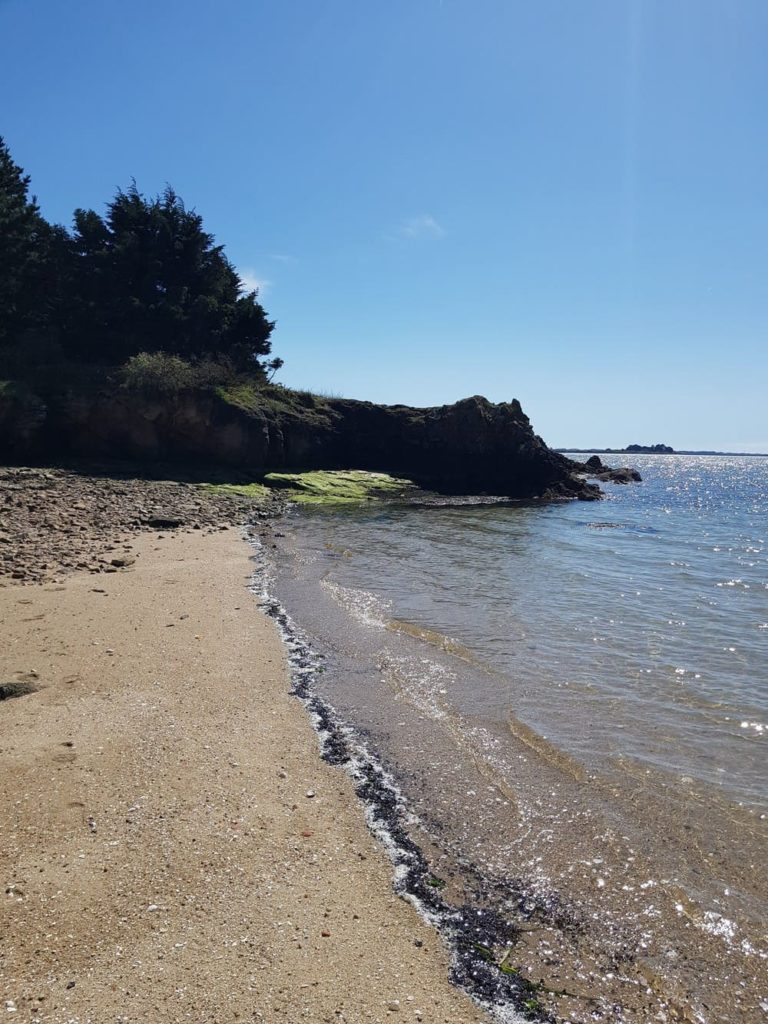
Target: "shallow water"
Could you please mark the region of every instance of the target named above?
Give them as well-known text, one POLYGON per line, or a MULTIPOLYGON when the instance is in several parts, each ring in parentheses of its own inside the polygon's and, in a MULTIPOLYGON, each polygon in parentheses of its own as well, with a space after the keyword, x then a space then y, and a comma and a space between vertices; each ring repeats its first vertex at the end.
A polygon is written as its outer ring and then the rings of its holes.
POLYGON ((383 507, 295 512, 281 527, 274 590, 326 660, 319 686, 399 777, 422 839, 463 899, 480 876, 502 889, 557 894, 573 917, 588 915, 579 940, 543 912, 536 942, 520 940, 520 969, 569 988, 572 998, 550 998, 551 1009, 572 1019, 607 1019, 640 1020, 676 1012, 694 1020, 763 1020, 766 900, 765 892, 768 711, 768 458, 637 456, 643 484, 610 488, 605 502, 539 506, 383 507), (723 990, 735 984, 737 995, 724 1001, 723 990))

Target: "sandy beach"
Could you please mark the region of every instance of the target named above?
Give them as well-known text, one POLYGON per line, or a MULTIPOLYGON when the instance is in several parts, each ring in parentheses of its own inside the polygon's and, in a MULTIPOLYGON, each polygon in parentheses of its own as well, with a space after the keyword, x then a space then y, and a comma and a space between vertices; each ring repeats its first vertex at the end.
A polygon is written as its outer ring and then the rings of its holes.
POLYGON ((27 685, 31 693, 0 702, 0 818, 2 881, 0 984, 7 1019, 77 1024, 255 1020, 480 1022, 489 1018, 448 982, 449 961, 434 931, 392 889, 392 866, 367 829, 349 777, 320 760, 316 738, 302 704, 289 694, 288 670, 277 630, 248 591, 251 551, 238 528, 143 534, 131 537, 129 564, 98 573, 85 567, 35 584, 7 581, 0 589, 0 683, 27 685))

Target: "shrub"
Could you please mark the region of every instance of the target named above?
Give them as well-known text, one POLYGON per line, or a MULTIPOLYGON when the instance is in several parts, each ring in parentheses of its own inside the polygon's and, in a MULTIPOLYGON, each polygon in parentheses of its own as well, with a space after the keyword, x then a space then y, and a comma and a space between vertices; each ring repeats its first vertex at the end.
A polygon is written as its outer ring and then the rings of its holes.
POLYGON ((234 388, 240 386, 253 387, 264 382, 260 376, 254 382, 253 375, 238 373, 230 359, 224 355, 202 359, 193 362, 174 355, 158 352, 142 352, 130 358, 120 369, 119 374, 122 387, 130 390, 160 393, 177 393, 184 390, 234 388))
POLYGON ((127 360, 120 370, 121 386, 127 390, 166 393, 175 393, 193 388, 196 383, 194 366, 180 357, 159 352, 140 352, 127 360))

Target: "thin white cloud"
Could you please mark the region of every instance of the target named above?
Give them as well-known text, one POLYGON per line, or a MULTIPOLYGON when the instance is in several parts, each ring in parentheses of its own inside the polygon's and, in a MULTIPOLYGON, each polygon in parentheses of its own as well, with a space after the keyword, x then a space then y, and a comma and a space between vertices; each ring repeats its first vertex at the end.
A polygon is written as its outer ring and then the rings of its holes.
POLYGON ((241 291, 246 294, 252 291, 256 290, 262 299, 272 285, 271 281, 258 275, 252 268, 243 268, 238 271, 241 282, 241 291))
POLYGON ((286 264, 292 263, 296 263, 296 258, 290 255, 278 253, 269 254, 269 259, 278 262, 286 264))
POLYGON ((405 220, 399 227, 398 232, 399 237, 411 239, 439 239, 445 237, 446 231, 431 214, 422 214, 405 220))

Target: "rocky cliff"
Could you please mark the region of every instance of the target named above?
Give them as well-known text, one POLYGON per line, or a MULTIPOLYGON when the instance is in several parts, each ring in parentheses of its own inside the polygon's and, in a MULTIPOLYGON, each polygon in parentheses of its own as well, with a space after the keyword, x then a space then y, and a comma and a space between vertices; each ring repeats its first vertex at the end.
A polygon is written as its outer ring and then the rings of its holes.
POLYGON ((383 471, 410 478, 422 486, 452 494, 491 494, 517 498, 554 497, 592 499, 600 492, 577 474, 581 467, 548 448, 534 432, 518 401, 494 405, 479 395, 444 407, 422 408, 377 405, 361 401, 334 399, 272 387, 240 392, 193 391, 161 396, 121 390, 88 395, 59 395, 14 429, 14 417, 0 408, 0 422, 5 425, 0 443, 13 457, 114 458, 148 461, 176 461, 217 464, 253 474, 280 469, 366 469, 383 471))

